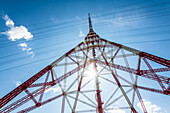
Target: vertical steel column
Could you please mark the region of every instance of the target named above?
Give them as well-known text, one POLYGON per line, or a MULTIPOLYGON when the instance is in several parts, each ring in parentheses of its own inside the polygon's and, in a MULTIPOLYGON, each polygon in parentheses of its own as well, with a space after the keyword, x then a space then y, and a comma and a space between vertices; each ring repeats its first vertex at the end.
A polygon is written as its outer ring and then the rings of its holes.
MULTIPOLYGON (((124 96, 131 109, 131 110, 133 113, 137 113, 137 112, 130 101, 127 95, 126 94, 126 93, 122 87, 122 86, 119 81, 117 77, 116 76, 112 70, 111 73, 113 76, 117 84, 124 96)), ((103 52, 102 55, 106 63, 106 64, 110 69, 111 70, 109 63, 106 59, 104 55, 103 56, 103 52)), ((117 53, 116 52, 116 54, 117 54, 117 53)))
POLYGON ((94 66, 93 64, 94 67, 96 79, 96 85, 97 97, 98 107, 98 111, 99 113, 103 113, 103 111, 102 104, 103 104, 101 100, 101 98, 100 91, 101 93, 99 86, 99 82, 98 78, 97 67, 95 59, 96 59, 96 55, 94 45, 94 40, 96 39, 93 39, 92 43, 93 49, 93 53, 92 51, 93 56, 94 66))
MULTIPOLYGON (((83 70, 82 71, 80 80, 77 91, 76 96, 73 107, 72 112, 73 113, 75 113, 76 108, 79 95, 81 89, 82 81, 84 76, 84 72, 87 64, 87 61, 88 57, 86 56, 86 57, 85 61, 83 65, 83 70)), ((87 55, 88 53, 88 50, 86 54, 87 55)))

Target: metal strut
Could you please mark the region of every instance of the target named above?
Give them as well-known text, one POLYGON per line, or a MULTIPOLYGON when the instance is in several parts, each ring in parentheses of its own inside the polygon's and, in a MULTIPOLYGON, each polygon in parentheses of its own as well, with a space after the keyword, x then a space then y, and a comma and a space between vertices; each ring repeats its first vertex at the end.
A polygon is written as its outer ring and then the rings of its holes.
MULTIPOLYGON (((99 83, 97 70, 97 66, 95 60, 94 62, 94 66, 93 64, 94 67, 96 79, 96 85, 97 97, 98 107, 98 111, 99 113, 103 113, 103 111, 102 104, 103 104, 101 100, 101 97, 100 92, 101 92, 99 87, 99 83)), ((95 51, 93 48, 93 58, 95 59, 95 51)))

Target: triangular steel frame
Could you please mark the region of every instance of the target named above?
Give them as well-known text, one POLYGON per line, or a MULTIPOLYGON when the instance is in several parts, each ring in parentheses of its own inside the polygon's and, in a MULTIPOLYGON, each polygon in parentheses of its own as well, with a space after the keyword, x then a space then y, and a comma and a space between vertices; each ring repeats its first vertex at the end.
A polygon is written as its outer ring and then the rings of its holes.
MULTIPOLYGON (((34 103, 34 105, 19 111, 18 113, 22 113, 31 111, 52 101, 62 97, 62 102, 61 113, 64 113, 66 108, 65 101, 67 101, 69 107, 72 113, 81 112, 95 112, 102 113, 115 108, 107 108, 110 106, 118 99, 124 97, 125 100, 128 107, 125 107, 131 112, 136 113, 138 112, 134 105, 134 99, 136 94, 142 107, 144 113, 147 113, 147 110, 142 99, 139 89, 159 93, 163 95, 170 95, 170 78, 166 76, 159 75, 159 73, 164 72, 170 72, 170 61, 166 59, 144 52, 135 49, 113 42, 107 40, 102 38, 95 33, 93 29, 91 19, 89 13, 89 32, 85 38, 85 40, 72 49, 55 61, 46 67, 26 81, 9 93, 0 99, 0 113, 6 113, 11 112, 15 110, 24 104, 32 100, 34 103), (94 77, 95 90, 92 91, 96 96, 96 102, 86 95, 81 89, 88 84, 89 84, 90 80, 85 83, 83 83, 85 76, 85 72, 89 70, 89 68, 93 68, 94 72, 94 77), (117 86, 117 88, 113 94, 109 97, 107 101, 102 100, 102 90, 100 87, 100 82, 99 78, 103 79, 117 86), (61 88, 60 94, 46 100, 45 101, 43 97, 48 89, 49 89, 56 85, 61 88), (137 79, 144 78, 151 80, 151 82, 157 82, 160 88, 150 88, 152 87, 138 85, 137 79), (88 105, 95 108, 90 110, 90 109, 79 111, 77 111, 77 107, 79 102, 88 105), (135 60, 136 68, 130 66, 127 58, 136 56, 136 62, 135 60), (113 78, 113 80, 104 76, 100 75, 105 70, 107 70, 113 78), (70 82, 70 83, 66 88, 66 79, 74 75, 77 78, 70 82), (124 76, 118 74, 118 70, 129 74, 129 78, 131 78, 131 82, 124 76), (12 103, 9 103, 20 95, 23 91, 27 94, 12 103), (112 99, 118 89, 123 94, 113 100, 112 99), (63 74, 55 74, 60 73, 54 69, 63 65, 63 74), (124 65, 116 63, 116 59, 121 58, 124 60, 124 65), (78 98, 80 94, 84 96, 91 104, 78 98), (78 83, 75 91, 68 91, 75 85, 76 81, 78 83), (131 89, 127 90, 123 87, 130 87, 127 85, 121 85, 125 83, 125 82, 131 86, 131 89), (131 100, 128 94, 133 88, 133 95, 131 100), (43 77, 45 78, 44 82, 39 82, 38 80, 43 77), (68 97, 75 100, 70 104, 68 97), (29 91, 30 88, 37 88, 39 89, 29 91), (145 65, 148 69, 141 69, 144 67, 141 65, 145 65), (71 92, 75 94, 75 96, 70 96, 71 92), (152 64, 158 66, 155 66, 159 68, 152 67, 152 64), (61 75, 58 77, 55 75, 61 75), (99 68, 98 66, 102 66, 99 68), (119 55, 117 54, 122 53, 119 55), (48 79, 51 78, 51 80, 48 79)), ((118 108, 121 109, 121 107, 118 108)))

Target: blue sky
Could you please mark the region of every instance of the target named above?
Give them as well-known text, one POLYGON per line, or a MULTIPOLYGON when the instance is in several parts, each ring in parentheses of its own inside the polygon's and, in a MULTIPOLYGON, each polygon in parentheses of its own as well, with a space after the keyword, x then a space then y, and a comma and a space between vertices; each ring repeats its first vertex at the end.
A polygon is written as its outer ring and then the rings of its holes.
MULTIPOLYGON (((26 0, 0 0, 0 54, 1 52, 0 59, 0 97, 2 97, 16 87, 16 83, 23 82, 68 51, 84 40, 84 38, 88 32, 88 18, 87 20, 88 13, 91 13, 94 29, 98 35, 111 41, 126 45, 130 47, 156 55, 170 60, 170 55, 169 50, 170 46, 170 7, 170 0, 149 0, 151 1, 143 0, 26 0), (7 35, 7 31, 17 27, 24 32, 23 35, 19 34, 20 39, 17 39, 11 35, 7 35), (6 23, 7 21, 13 23, 6 23)), ((170 111, 170 110, 166 104, 159 104, 158 106, 162 108, 161 112, 170 111)), ((154 102, 154 98, 151 98, 150 102, 157 105, 159 100, 154 102)), ((165 99, 161 99, 161 100, 166 101, 165 99)))

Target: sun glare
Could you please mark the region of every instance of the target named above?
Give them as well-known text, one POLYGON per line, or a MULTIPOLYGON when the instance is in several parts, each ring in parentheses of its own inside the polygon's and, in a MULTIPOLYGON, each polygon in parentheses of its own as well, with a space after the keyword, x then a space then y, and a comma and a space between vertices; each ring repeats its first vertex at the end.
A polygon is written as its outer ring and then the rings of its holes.
POLYGON ((94 67, 90 67, 85 71, 85 75, 89 77, 93 77, 96 76, 96 73, 94 69, 92 68, 94 67))

